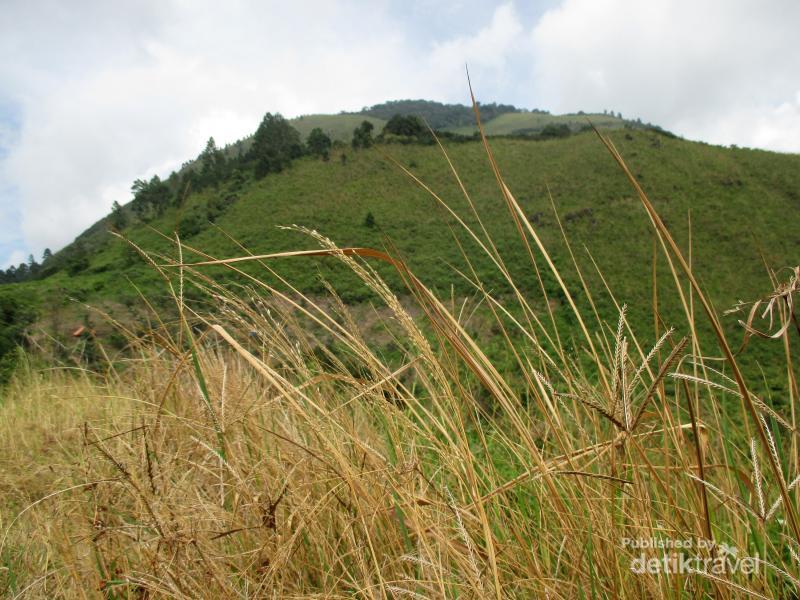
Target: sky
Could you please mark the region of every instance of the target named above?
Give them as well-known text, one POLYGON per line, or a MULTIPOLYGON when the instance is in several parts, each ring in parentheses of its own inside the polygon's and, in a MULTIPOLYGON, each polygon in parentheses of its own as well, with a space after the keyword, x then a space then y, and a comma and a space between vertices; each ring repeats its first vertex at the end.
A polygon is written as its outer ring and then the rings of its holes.
POLYGON ((477 99, 560 112, 611 110, 661 126, 690 140, 800 153, 800 41, 800 2, 789 0, 546 0, 535 1, 443 0, 298 1, 122 0, 0 0, 0 268, 23 262, 30 253, 39 258, 46 247, 56 251, 109 211, 113 201, 127 202, 134 179, 166 174, 199 153, 211 135, 221 145, 253 133, 265 111, 280 112, 285 116, 353 110, 392 99, 421 99, 469 103, 464 66, 468 64, 477 99))

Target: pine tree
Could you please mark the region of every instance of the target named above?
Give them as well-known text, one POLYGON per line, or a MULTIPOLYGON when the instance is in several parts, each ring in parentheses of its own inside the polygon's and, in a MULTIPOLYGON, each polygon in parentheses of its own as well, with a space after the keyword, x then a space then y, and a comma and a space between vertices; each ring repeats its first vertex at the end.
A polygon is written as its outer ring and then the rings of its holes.
POLYGON ((118 201, 113 201, 110 219, 112 227, 117 230, 123 229, 127 224, 127 217, 122 207, 118 201))
POLYGON ((203 152, 199 155, 199 160, 201 164, 201 181, 203 185, 214 184, 218 183, 223 176, 226 163, 225 155, 221 150, 217 148, 214 138, 210 137, 203 152))
POLYGON ((279 172, 290 165, 292 160, 302 155, 303 149, 299 133, 279 114, 266 113, 253 138, 253 144, 248 154, 248 158, 254 162, 255 177, 260 178, 272 172, 279 172))

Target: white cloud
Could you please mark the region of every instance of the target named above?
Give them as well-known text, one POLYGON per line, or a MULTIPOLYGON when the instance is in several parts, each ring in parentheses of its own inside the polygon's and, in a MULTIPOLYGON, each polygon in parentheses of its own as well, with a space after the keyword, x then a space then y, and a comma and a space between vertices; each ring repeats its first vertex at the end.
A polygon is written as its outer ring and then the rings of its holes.
POLYGON ((791 0, 754 3, 747 0, 647 0, 567 0, 541 17, 532 35, 536 60, 536 86, 545 104, 557 111, 612 109, 629 116, 639 116, 694 139, 716 143, 745 145, 796 151, 800 150, 800 132, 796 94, 800 87, 795 68, 800 62, 800 45, 795 28, 800 19, 800 4, 791 0))
POLYGON ((21 233, 28 247, 39 253, 45 246, 60 247, 107 211, 114 200, 127 201, 129 184, 136 178, 166 173, 198 153, 212 134, 220 145, 252 133, 266 110, 288 115, 358 108, 390 99, 423 97, 453 102, 468 98, 463 65, 469 61, 484 97, 501 87, 526 35, 512 4, 498 6, 487 25, 472 35, 456 35, 449 41, 413 44, 392 15, 388 4, 373 3, 367 11, 360 2, 315 0, 298 6, 281 2, 228 2, 223 9, 211 1, 190 4, 176 0, 144 3, 138 11, 128 5, 126 14, 118 14, 100 2, 84 2, 76 12, 55 4, 50 12, 21 3, 14 5, 12 18, 0 30, 0 49, 17 60, 0 66, 0 82, 23 112, 22 128, 0 173, 0 177, 18 190, 21 233))
POLYGON ((464 85, 464 69, 467 64, 473 79, 480 83, 480 88, 486 94, 493 90, 508 87, 508 78, 517 76, 520 63, 530 59, 530 44, 527 39, 527 34, 513 5, 509 3, 497 8, 487 26, 472 35, 459 36, 441 43, 435 43, 429 59, 431 74, 440 77, 446 77, 452 90, 464 85))
POLYGON ((20 250, 14 250, 8 258, 7 262, 7 266, 13 266, 17 267, 22 263, 27 263, 28 256, 24 252, 20 250))
MULTIPOLYGON (((30 31, 7 32, 6 43, 25 66, 5 64, 0 75, 23 112, 23 125, 2 170, 2 177, 18 189, 22 232, 28 245, 39 251, 45 246, 60 247, 108 210, 112 201, 128 199, 125 190, 136 177, 168 172, 199 152, 211 134, 222 144, 252 133, 264 111, 280 111, 287 115, 360 106, 394 96, 410 95, 415 87, 401 34, 389 32, 379 21, 348 6, 319 1, 298 11, 296 6, 237 3, 226 4, 225 10, 176 2, 144 8, 140 31, 118 21, 124 20, 93 5, 85 16, 102 22, 80 28, 82 47, 57 54, 77 40, 62 31, 65 24, 74 25, 73 16, 57 11, 50 23, 45 16, 32 39, 24 39, 30 31), (39 43, 49 47, 54 54, 51 66, 39 43), (45 40, 51 27, 54 40, 45 40)), ((30 14, 18 8, 23 24, 30 14)))
POLYGON ((611 109, 648 120, 697 140, 800 151, 800 84, 793 68, 800 63, 800 45, 793 30, 800 21, 800 4, 791 0, 754 3, 743 0, 565 0, 542 15, 556 0, 540 0, 541 4, 506 1, 495 6, 475 0, 439 2, 416 0, 409 5, 382 0, 366 4, 352 0, 309 0, 301 4, 232 0, 223 6, 209 0, 146 0, 135 3, 109 3, 101 0, 6 2, 0 28, 0 141, 7 155, 0 154, 0 255, 23 249, 39 256, 44 247, 58 248, 108 211, 113 200, 125 201, 133 179, 167 172, 198 153, 210 135, 221 145, 251 133, 266 110, 292 115, 353 110, 390 99, 423 98, 454 102, 469 100, 463 66, 468 63, 478 98, 558 111, 611 109))

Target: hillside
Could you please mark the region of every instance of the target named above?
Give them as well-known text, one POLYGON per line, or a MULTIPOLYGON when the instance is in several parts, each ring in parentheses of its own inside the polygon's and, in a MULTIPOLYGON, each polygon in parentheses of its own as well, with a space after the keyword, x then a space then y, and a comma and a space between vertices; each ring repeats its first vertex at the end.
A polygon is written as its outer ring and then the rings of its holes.
MULTIPOLYGON (((475 116, 472 106, 457 104, 445 104, 433 101, 419 100, 398 100, 367 107, 356 113, 351 113, 387 121, 397 114, 412 115, 422 118, 433 128, 439 130, 450 130, 460 127, 475 125, 475 116)), ((486 104, 478 103, 482 118, 487 122, 502 115, 510 113, 525 113, 530 112, 511 105, 492 103, 486 104)), ((534 113, 547 114, 543 111, 535 110, 534 113)))
MULTIPOLYGON (((400 100, 367 107, 358 112, 331 114, 310 114, 292 118, 290 122, 305 140, 312 129, 319 127, 334 140, 349 143, 354 129, 365 120, 373 124, 376 131, 380 131, 394 114, 418 116, 436 130, 468 135, 476 133, 475 117, 472 107, 421 100, 400 100)), ((573 131, 579 131, 591 123, 599 128, 610 129, 627 127, 636 128, 643 127, 642 122, 627 120, 613 114, 589 113, 554 115, 542 110, 525 110, 509 105, 491 103, 479 106, 487 135, 536 135, 549 125, 566 125, 573 131)), ((251 138, 247 137, 231 145, 229 154, 234 155, 249 148, 251 138)))
MULTIPOLYGON (((488 590, 490 576, 475 566, 496 543, 499 598, 557 596, 567 589, 618 588, 636 597, 667 597, 679 585, 711 598, 715 580, 644 578, 631 568, 646 555, 624 545, 587 563, 587 548, 643 530, 691 540, 707 526, 710 503, 718 538, 746 556, 775 556, 785 571, 791 500, 782 507, 777 485, 797 473, 791 369, 800 339, 791 328, 782 340, 755 340, 746 353, 721 365, 694 293, 683 315, 662 253, 657 253, 658 286, 651 288, 654 238, 641 204, 595 134, 586 131, 557 138, 499 137, 489 140, 500 169, 575 297, 580 311, 573 312, 536 251, 546 301, 478 142, 448 137, 443 142, 485 226, 533 310, 525 310, 456 221, 388 157, 430 185, 471 227, 477 223, 436 145, 392 136, 370 148, 334 147, 326 160, 306 155, 259 179, 244 161, 212 183, 202 167, 192 180, 204 186, 151 218, 129 206, 88 230, 77 243, 54 256, 50 277, 0 288, 17 299, 16 308, 38 307, 30 337, 51 360, 22 359, 0 402, 0 487, 6 571, 0 572, 0 589, 19 595, 47 578, 47 591, 68 599, 89 588, 116 594, 227 597, 268 585, 286 596, 335 595, 347 598, 376 579, 352 558, 379 565, 381 576, 410 586, 390 588, 428 597, 458 596, 468 576, 488 590), (179 257, 166 237, 178 229, 185 244, 182 260, 237 256, 246 253, 223 230, 257 253, 320 248, 311 235, 277 228, 294 223, 321 231, 342 246, 390 247, 443 302, 405 293, 397 275, 383 263, 369 261, 401 296, 388 294, 362 264, 340 256, 295 257, 239 264, 252 280, 218 267, 163 271, 181 302, 167 296, 167 282, 108 230, 115 222, 159 264, 179 257), (588 248, 620 302, 628 302, 630 330, 614 334, 617 312, 586 253, 588 248), (747 378, 740 388, 761 398, 750 419, 724 374, 738 364, 747 378), (598 324, 561 238, 558 217, 563 225, 603 324, 598 324), (106 310, 129 331, 119 336, 84 304, 106 310), (421 574, 409 558, 417 548, 432 548, 420 566, 441 565, 421 574), (714 496, 698 495, 698 459, 714 496), (477 279, 496 304, 479 294, 455 269, 477 279), (575 314, 583 314, 591 332, 582 339, 575 314), (761 463, 753 430, 765 428, 761 463), (323 288, 322 276, 333 284, 346 306, 323 288), (643 358, 669 325, 674 333, 643 358), (553 588, 554 555, 563 556, 557 582, 553 588), (749 474, 765 490, 757 502, 749 474)), ((653 131, 624 129, 608 133, 661 213, 719 311, 771 289, 760 254, 770 266, 794 265, 800 248, 792 215, 797 212, 800 157, 695 144, 653 131)), ((738 589, 756 589, 759 597, 783 597, 783 581, 732 570, 724 573, 738 589)), ((732 316, 725 321, 733 345, 742 335, 732 316)), ((136 196, 171 189, 151 181, 136 196)))
MULTIPOLYGON (((522 135, 540 133, 546 126, 566 126, 572 131, 578 131, 587 127, 590 123, 600 129, 611 129, 622 128, 629 123, 620 117, 604 114, 582 114, 552 115, 544 113, 530 112, 515 112, 502 114, 486 122, 484 128, 485 133, 490 136, 503 135, 522 135)), ((473 123, 463 126, 454 128, 450 131, 468 136, 478 129, 473 123)))
MULTIPOLYGON (((146 250, 175 254, 165 237, 177 229, 185 243, 215 257, 237 256, 243 252, 232 239, 256 254, 318 247, 315 241, 300 233, 279 228, 294 224, 315 229, 343 246, 383 247, 388 240, 422 281, 444 294, 466 297, 474 293, 474 287, 453 269, 470 272, 452 239, 453 231, 473 255, 471 242, 434 200, 386 157, 391 157, 439 193, 469 224, 476 225, 439 149, 432 144, 390 143, 367 149, 335 148, 328 162, 307 156, 294 161, 289 169, 258 179, 243 172, 188 196, 181 206, 172 206, 147 223, 137 220, 128 207, 124 235, 146 250)), ((752 150, 721 148, 674 138, 652 130, 610 130, 610 135, 684 248, 688 244, 691 215, 694 264, 717 307, 724 309, 738 301, 758 298, 771 288, 760 254, 775 269, 796 264, 800 240, 791 218, 800 203, 800 157, 752 150)), ((633 324, 648 329, 652 290, 642 284, 652 272, 653 237, 648 222, 625 179, 592 132, 546 141, 521 138, 494 138, 491 143, 501 169, 529 219, 560 265, 570 260, 548 197, 550 192, 576 258, 595 291, 603 286, 587 253, 588 249, 620 302, 628 302, 633 324)), ((95 304, 134 322, 139 292, 158 300, 165 292, 162 280, 123 242, 110 234, 110 217, 93 226, 53 258, 52 274, 43 279, 0 287, 0 296, 11 309, 6 329, 35 319, 35 329, 61 340, 83 322, 98 323, 81 304, 95 304), (76 253, 84 260, 78 271, 74 268, 76 253)), ((489 232, 526 293, 537 296, 539 287, 516 248, 516 232, 498 193, 480 142, 445 141, 445 145, 489 232)), ((344 278, 339 288, 347 302, 357 303, 370 299, 361 286, 347 284, 346 276, 326 260, 281 260, 270 265, 304 291, 323 292, 322 278, 344 278)), ((484 256, 471 265, 500 298, 508 292, 484 256)), ((605 316, 614 319, 614 303, 602 296, 595 299, 605 316)), ((564 299, 552 280, 545 291, 556 306, 564 299)), ((677 306, 660 305, 665 321, 677 306)), ((386 268, 384 274, 400 289, 400 279, 386 268)), ((669 284, 665 265, 661 264, 663 282, 669 284)), ((729 319, 730 329, 736 331, 735 318, 729 319)), ((557 318, 569 318, 556 308, 557 318)))
POLYGON ((319 127, 334 140, 349 143, 354 129, 364 121, 370 121, 378 132, 385 126, 387 120, 364 115, 341 114, 337 115, 305 115, 290 120, 291 125, 300 133, 301 138, 305 140, 314 128, 319 127))

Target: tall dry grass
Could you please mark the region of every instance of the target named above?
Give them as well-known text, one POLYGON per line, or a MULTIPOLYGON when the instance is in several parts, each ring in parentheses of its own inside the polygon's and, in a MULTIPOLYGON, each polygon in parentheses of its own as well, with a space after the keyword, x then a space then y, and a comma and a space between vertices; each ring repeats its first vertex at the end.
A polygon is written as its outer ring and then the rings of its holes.
MULTIPOLYGON (((457 219, 473 246, 463 253, 484 252, 507 281, 512 294, 496 298, 472 272, 465 272, 516 369, 500 369, 466 325, 471 311, 450 300, 439 298, 392 253, 362 248, 340 248, 316 232, 306 231, 317 249, 287 254, 215 259, 176 240, 176 258, 145 256, 163 276, 177 307, 177 320, 162 324, 163 311, 153 310, 153 329, 103 372, 21 369, 0 408, 1 456, 0 588, 7 597, 78 598, 581 598, 798 597, 798 572, 796 387, 788 324, 770 343, 784 344, 789 394, 787 404, 774 410, 757 396, 758 382, 746 382, 718 317, 682 253, 610 141, 601 138, 637 191, 684 309, 684 319, 646 339, 635 336, 620 300, 618 321, 605 323, 593 299, 607 290, 591 290, 577 264, 556 266, 500 174, 485 138, 487 157, 534 278, 547 271, 557 281, 582 338, 567 346, 550 303, 525 296, 485 229, 466 188, 461 186, 477 226, 473 228, 422 182, 410 177, 457 219), (278 288, 240 268, 243 261, 258 262, 267 273, 273 260, 321 260, 343 262, 375 293, 377 310, 402 359, 384 357, 371 341, 372 332, 330 288, 327 298, 308 297, 285 281, 278 288), (666 566, 635 573, 636 560, 661 559, 672 550, 636 547, 630 542, 654 538, 692 543, 687 555, 701 559, 679 573, 665 573, 666 566), (399 271, 408 287, 392 291, 374 268, 376 261, 399 271), (214 279, 214 268, 237 270, 248 285, 223 287, 214 279), (701 318, 716 332, 716 346, 704 344, 696 328, 701 318), (183 300, 188 285, 205 291, 204 306, 183 300), (568 288, 561 272, 577 269, 578 290, 568 288), (735 560, 756 556, 749 574, 735 560), (584 294, 590 310, 579 310, 574 292, 584 294)), ((767 300, 782 324, 792 323, 795 278, 767 300)), ((744 325, 755 332, 754 311, 744 325)))

